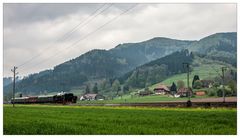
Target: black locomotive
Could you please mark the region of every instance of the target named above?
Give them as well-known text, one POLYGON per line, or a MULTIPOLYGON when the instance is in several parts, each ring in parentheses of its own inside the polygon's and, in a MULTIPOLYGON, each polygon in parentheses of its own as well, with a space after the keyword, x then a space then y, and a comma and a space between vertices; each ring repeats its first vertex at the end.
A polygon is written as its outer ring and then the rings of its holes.
POLYGON ((11 99, 11 103, 20 104, 26 104, 43 103, 60 103, 65 104, 72 103, 76 103, 77 99, 77 96, 74 96, 73 93, 60 93, 56 95, 50 95, 38 96, 24 97, 20 97, 13 99, 15 100, 11 99))

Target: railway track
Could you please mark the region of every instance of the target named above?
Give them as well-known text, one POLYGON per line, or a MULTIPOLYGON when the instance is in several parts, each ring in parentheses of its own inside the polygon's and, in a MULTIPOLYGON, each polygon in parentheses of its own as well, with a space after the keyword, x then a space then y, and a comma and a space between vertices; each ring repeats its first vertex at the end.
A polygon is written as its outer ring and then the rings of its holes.
MULTIPOLYGON (((121 106, 138 107, 180 107, 178 108, 185 107, 192 107, 194 108, 201 107, 205 108, 218 107, 237 108, 237 97, 226 97, 226 102, 222 102, 222 98, 208 98, 196 99, 192 99, 191 106, 188 106, 187 101, 168 101, 156 102, 138 103, 98 103, 80 103, 74 104, 76 103, 69 104, 71 103, 66 104, 62 104, 58 103, 59 104, 47 103, 43 103, 40 105, 53 105, 58 106, 56 105, 63 106, 61 105, 74 106, 104 106, 117 107, 121 106)), ((38 105, 40 104, 35 104, 38 105)), ((34 105, 33 103, 32 105, 34 105)))
POLYGON ((127 103, 111 104, 75 104, 73 105, 84 106, 116 106, 122 106, 141 107, 202 107, 206 108, 215 107, 223 107, 236 108, 237 106, 237 102, 191 102, 191 106, 188 105, 187 102, 179 101, 181 102, 162 102, 146 103, 127 103))

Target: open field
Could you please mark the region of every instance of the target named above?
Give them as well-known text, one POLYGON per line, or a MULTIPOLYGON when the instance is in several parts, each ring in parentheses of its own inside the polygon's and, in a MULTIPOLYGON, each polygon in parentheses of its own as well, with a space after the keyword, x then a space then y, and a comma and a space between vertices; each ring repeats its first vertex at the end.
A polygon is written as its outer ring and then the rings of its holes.
MULTIPOLYGON (((218 72, 221 66, 222 68, 222 65, 217 65, 219 64, 213 65, 204 64, 199 67, 194 67, 193 71, 191 72, 189 77, 190 79, 190 85, 192 84, 192 80, 194 76, 195 75, 199 75, 200 79, 206 79, 213 78, 217 76, 218 76, 218 74, 214 69, 218 70, 218 72)), ((187 85, 187 74, 185 73, 180 74, 174 75, 161 82, 151 86, 150 88, 151 90, 161 83, 162 84, 169 85, 171 86, 174 81, 175 83, 176 84, 178 80, 180 80, 184 81, 185 85, 187 85)))
POLYGON ((68 106, 62 106, 58 105, 54 106, 40 105, 18 105, 14 108, 10 105, 4 105, 3 109, 4 113, 4 135, 19 134, 227 134, 236 135, 237 127, 237 113, 236 109, 231 109, 219 108, 215 109, 185 108, 161 108, 127 107, 90 107, 68 106))

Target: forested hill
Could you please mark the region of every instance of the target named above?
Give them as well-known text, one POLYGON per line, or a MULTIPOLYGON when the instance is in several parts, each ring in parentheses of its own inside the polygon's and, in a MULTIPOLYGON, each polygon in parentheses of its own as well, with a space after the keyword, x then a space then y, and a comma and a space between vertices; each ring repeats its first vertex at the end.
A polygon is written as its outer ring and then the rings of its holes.
POLYGON ((178 51, 159 59, 150 62, 145 64, 126 74, 122 77, 120 77, 120 81, 126 85, 131 87, 140 88, 148 87, 149 86, 162 81, 168 77, 175 74, 184 73, 186 72, 186 70, 183 66, 183 62, 191 64, 193 60, 194 56, 192 52, 190 52, 186 49, 184 50, 178 51))
POLYGON ((197 52, 204 55, 208 58, 210 58, 214 60, 217 60, 229 63, 236 67, 237 65, 237 34, 236 32, 232 32, 230 33, 217 33, 204 38, 198 41, 191 44, 191 46, 189 46, 189 50, 197 52))
MULTIPOLYGON (((30 75, 17 83, 17 91, 22 92, 34 92, 36 93, 45 91, 49 92, 54 91, 68 91, 75 87, 82 86, 85 82, 106 78, 114 78, 119 77, 139 66, 151 61, 168 55, 174 52, 183 50, 184 49, 188 49, 192 51, 203 53, 203 56, 207 56, 210 58, 230 63, 234 65, 236 64, 236 37, 237 33, 218 33, 202 39, 198 41, 194 41, 178 40, 161 37, 157 37, 143 42, 135 43, 131 43, 121 44, 112 49, 108 50, 92 50, 76 58, 61 64, 57 66, 52 70, 46 70, 39 73, 34 74, 30 75), (222 53, 225 56, 221 56, 222 53), (229 61, 228 59, 232 59, 229 61)), ((4 92, 11 92, 11 85, 4 86, 4 92)))
POLYGON ((121 44, 114 48, 109 51, 110 52, 115 55, 124 59, 127 61, 134 67, 138 66, 153 60, 163 57, 172 53, 183 49, 186 49, 193 43, 197 41, 188 41, 172 39, 161 37, 156 37, 154 38, 143 42, 137 43, 133 43, 121 44))

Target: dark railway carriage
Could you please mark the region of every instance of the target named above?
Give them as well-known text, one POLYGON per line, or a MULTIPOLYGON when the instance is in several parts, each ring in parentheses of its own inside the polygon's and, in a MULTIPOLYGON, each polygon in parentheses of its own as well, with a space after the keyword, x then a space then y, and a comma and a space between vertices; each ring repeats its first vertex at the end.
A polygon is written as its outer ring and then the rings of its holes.
MULTIPOLYGON (((14 102, 17 104, 20 103, 24 103, 28 102, 29 97, 18 97, 20 98, 15 98, 14 102)), ((11 101, 12 103, 12 100, 11 101)))
POLYGON ((13 102, 13 98, 12 100, 11 98, 11 103, 21 104, 25 104, 42 103, 60 103, 65 104, 72 103, 76 103, 77 97, 78 96, 75 96, 71 93, 60 93, 56 95, 36 96, 38 97, 23 97, 15 98, 13 102))
POLYGON ((55 96, 51 95, 47 95, 45 96, 38 96, 37 99, 36 103, 54 103, 54 98, 53 97, 55 96))

